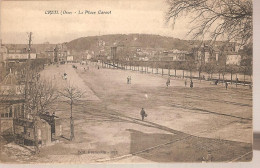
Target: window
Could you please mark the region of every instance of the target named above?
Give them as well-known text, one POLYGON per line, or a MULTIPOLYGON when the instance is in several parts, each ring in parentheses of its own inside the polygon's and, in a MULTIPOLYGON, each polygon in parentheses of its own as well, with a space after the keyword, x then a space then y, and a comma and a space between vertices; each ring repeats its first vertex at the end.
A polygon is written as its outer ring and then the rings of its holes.
POLYGON ((21 114, 20 112, 21 115, 20 115, 23 119, 24 117, 24 105, 21 105, 21 112, 20 110, 21 114))
POLYGON ((20 111, 20 105, 18 105, 17 108, 16 112, 17 114, 16 118, 19 118, 21 114, 20 111))
POLYGON ((42 130, 38 129, 38 137, 40 141, 41 139, 41 131, 42 130))
POLYGON ((14 106, 14 118, 17 118, 17 114, 18 110, 17 112, 17 108, 18 107, 14 106))
POLYGON ((12 116, 12 105, 9 109, 9 118, 13 117, 12 116))

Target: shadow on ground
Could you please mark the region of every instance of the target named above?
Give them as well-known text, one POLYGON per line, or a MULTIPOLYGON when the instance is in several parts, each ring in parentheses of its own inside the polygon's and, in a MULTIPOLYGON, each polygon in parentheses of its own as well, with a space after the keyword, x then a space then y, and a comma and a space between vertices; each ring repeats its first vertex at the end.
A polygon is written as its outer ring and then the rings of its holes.
POLYGON ((148 160, 156 162, 194 162, 211 161, 215 162, 232 161, 250 161, 252 158, 251 150, 252 152, 252 144, 245 143, 218 139, 203 138, 194 136, 190 136, 173 134, 146 133, 132 129, 128 129, 131 135, 130 153, 148 160), (161 144, 166 144, 149 150, 144 150, 158 145, 161 144), (138 153, 143 150, 146 151, 138 153), (173 142, 168 144, 167 142, 173 142))

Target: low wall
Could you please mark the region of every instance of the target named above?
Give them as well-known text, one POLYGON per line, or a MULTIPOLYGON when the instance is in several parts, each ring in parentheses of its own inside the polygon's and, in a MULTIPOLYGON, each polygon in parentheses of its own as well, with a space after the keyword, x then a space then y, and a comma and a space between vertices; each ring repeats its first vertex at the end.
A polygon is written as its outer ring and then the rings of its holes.
POLYGON ((13 132, 13 119, 5 119, 1 118, 1 133, 4 134, 12 134, 13 132))

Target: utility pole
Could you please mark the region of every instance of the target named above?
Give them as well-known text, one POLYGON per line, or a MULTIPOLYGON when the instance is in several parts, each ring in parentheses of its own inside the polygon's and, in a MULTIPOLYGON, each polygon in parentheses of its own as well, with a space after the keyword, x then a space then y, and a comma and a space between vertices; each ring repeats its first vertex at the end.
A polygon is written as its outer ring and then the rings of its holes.
POLYGON ((29 37, 28 50, 28 55, 29 61, 31 59, 30 55, 31 51, 31 46, 32 36, 32 32, 29 33, 29 37))
POLYGON ((27 95, 28 83, 28 78, 29 80, 28 75, 29 75, 28 72, 29 74, 30 63, 31 55, 30 57, 31 50, 31 46, 32 36, 32 32, 30 32, 28 36, 29 36, 28 47, 28 57, 25 75, 26 78, 25 81, 26 79, 25 84, 25 101, 27 99, 27 95))

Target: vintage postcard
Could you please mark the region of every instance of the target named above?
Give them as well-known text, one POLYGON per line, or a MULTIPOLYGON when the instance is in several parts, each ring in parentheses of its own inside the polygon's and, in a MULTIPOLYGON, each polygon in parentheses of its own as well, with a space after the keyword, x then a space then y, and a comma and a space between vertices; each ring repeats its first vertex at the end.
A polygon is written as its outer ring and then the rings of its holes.
POLYGON ((253 140, 252 128, 253 60, 253 7, 252 0, 97 0, 75 1, 16 1, 2 0, 1 6, 0 95, 0 164, 43 163, 53 164, 118 163, 232 162, 250 162, 253 156, 252 147, 253 140))

